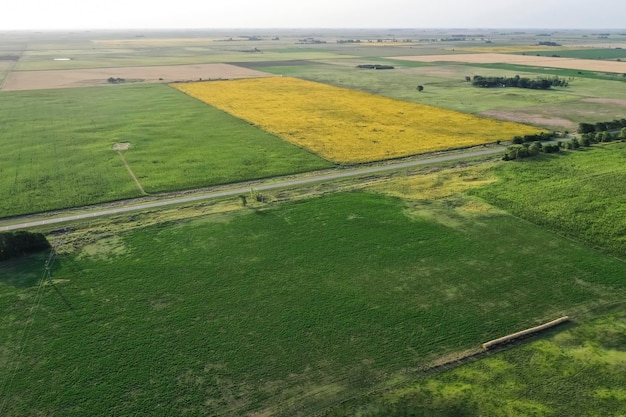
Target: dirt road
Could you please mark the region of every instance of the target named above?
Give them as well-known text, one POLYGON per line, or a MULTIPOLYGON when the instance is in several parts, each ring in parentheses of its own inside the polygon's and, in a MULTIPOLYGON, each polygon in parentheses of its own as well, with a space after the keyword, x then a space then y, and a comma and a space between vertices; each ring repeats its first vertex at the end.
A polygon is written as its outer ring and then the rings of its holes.
POLYGON ((239 195, 249 193, 251 188, 257 191, 263 191, 316 183, 331 181, 339 179, 384 173, 394 170, 463 159, 503 152, 504 147, 500 146, 475 151, 462 152, 404 162, 399 162, 381 166, 362 168, 336 168, 333 172, 316 175, 308 175, 298 179, 286 179, 274 178, 270 180, 231 184, 225 188, 221 186, 219 191, 211 191, 183 197, 173 198, 169 195, 153 196, 153 201, 145 202, 145 198, 140 201, 130 199, 118 202, 119 207, 105 209, 100 205, 78 208, 85 213, 69 215, 70 210, 58 212, 58 216, 50 218, 44 214, 29 215, 0 220, 0 231, 9 231, 99 217, 110 215, 143 210, 172 205, 239 195))

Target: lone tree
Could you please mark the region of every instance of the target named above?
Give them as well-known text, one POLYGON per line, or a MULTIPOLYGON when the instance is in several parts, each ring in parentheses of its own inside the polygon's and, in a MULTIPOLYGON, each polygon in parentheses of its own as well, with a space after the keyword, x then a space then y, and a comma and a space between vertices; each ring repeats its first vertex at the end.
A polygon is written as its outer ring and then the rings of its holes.
POLYGON ((424 89, 423 85, 418 85, 417 87, 417 91, 420 92, 422 92, 424 89))

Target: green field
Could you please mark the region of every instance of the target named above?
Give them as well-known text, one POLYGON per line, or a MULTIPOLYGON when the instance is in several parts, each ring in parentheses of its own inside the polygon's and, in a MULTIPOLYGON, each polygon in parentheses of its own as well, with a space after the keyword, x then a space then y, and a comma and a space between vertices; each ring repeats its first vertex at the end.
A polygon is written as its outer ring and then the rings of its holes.
MULTIPOLYGON (((626 170, 626 143, 614 143, 505 163, 495 156, 406 169, 384 174, 269 191, 258 201, 252 188, 246 207, 238 196, 42 227, 59 252, 50 270, 52 282, 43 279, 48 252, 0 263, 0 416, 103 416, 392 417, 421 416, 488 417, 626 416, 626 170), (568 314, 573 322, 494 353, 470 358, 485 341, 552 320, 568 314)), ((247 31, 25 33, 5 32, 0 39, 0 55, 20 56, 16 69, 50 69, 224 62, 469 113, 500 112, 500 117, 532 117, 540 127, 558 126, 539 119, 565 120, 557 128, 573 131, 578 123, 624 119, 625 76, 509 65, 430 64, 388 60, 385 56, 453 53, 488 44, 526 46, 553 39, 567 46, 599 43, 593 32, 563 31, 550 36, 539 32, 475 31, 487 37, 459 41, 438 30, 329 30, 261 32, 262 40, 244 41, 247 31), (473 88, 465 76, 515 76, 571 76, 569 87, 545 91, 473 88), (335 42, 354 38, 364 39, 412 38, 416 42, 386 46, 335 42), (388 71, 360 70, 356 64, 389 63, 397 68, 388 71), (328 43, 302 44, 302 39, 320 38, 328 43)), ((332 164, 164 85, 130 85, 38 91, 0 92, 0 218, 141 196, 124 160, 147 193, 161 193, 327 168, 332 164), (129 141, 130 149, 116 152, 112 145, 129 141)), ((623 49, 551 50, 549 54, 589 59, 618 59, 623 49)), ((613 33, 601 43, 620 45, 626 34, 613 33)), ((0 59, 0 83, 15 62, 0 59)))
POLYGON ((558 333, 552 332, 549 337, 518 348, 494 354, 484 359, 435 376, 421 378, 420 382, 398 391, 381 396, 367 406, 355 407, 346 406, 335 411, 335 416, 399 417, 407 415, 422 416, 490 416, 497 417, 514 416, 518 417, 569 416, 623 416, 626 411, 626 337, 626 314, 622 312, 602 314, 599 318, 558 333))
POLYGON ((147 193, 187 189, 330 167, 330 163, 164 85, 142 85, 0 93, 0 128, 2 132, 2 152, 0 156, 0 189, 5 190, 0 201, 0 217, 97 203, 142 195, 118 155, 112 148, 115 143, 130 142, 130 149, 121 152, 147 193))
POLYGON ((3 312, 0 348, 4 356, 0 381, 10 379, 1 396, 9 399, 6 416, 30 414, 97 415, 148 413, 152 415, 241 415, 251 411, 268 411, 275 415, 307 415, 406 376, 403 372, 423 366, 440 355, 476 347, 482 342, 568 313, 584 319, 589 308, 619 303, 626 294, 623 263, 505 214, 454 210, 448 201, 415 204, 377 194, 347 193, 259 210, 245 210, 189 222, 160 225, 94 240, 81 251, 61 255, 52 273, 63 298, 48 285, 40 289, 32 284, 41 271, 43 260, 2 264, 0 302, 3 312), (434 221, 428 212, 444 212, 453 222, 434 221))
POLYGON ((502 69, 501 70, 521 72, 527 72, 533 74, 540 74, 550 76, 557 76, 565 78, 572 77, 576 79, 585 79, 626 82, 626 78, 623 74, 599 72, 587 70, 565 69, 527 66, 511 64, 500 64, 496 63, 490 64, 480 64, 476 63, 471 65, 477 68, 502 69))
POLYGON ((499 178, 498 183, 483 189, 474 190, 473 193, 485 199, 489 202, 527 220, 570 237, 582 240, 591 246, 626 259, 626 171, 624 171, 624 159, 626 155, 626 143, 621 142, 599 146, 550 158, 531 159, 520 163, 510 163, 497 165, 492 172, 499 178))
POLYGON ((556 47, 552 50, 530 51, 523 53, 524 55, 555 56, 569 58, 601 60, 626 60, 626 49, 618 47, 616 48, 594 48, 561 50, 556 47))
POLYGON ((338 58, 337 53, 321 51, 296 51, 288 53, 276 52, 257 53, 244 50, 251 47, 247 45, 242 47, 242 51, 216 51, 209 48, 205 50, 187 50, 183 48, 168 48, 161 50, 159 55, 155 55, 154 49, 150 48, 134 49, 117 49, 101 50, 96 53, 77 50, 43 51, 39 53, 30 52, 23 55, 15 69, 19 71, 54 70, 86 68, 102 68, 104 63, 107 67, 121 67, 171 65, 213 63, 231 63, 255 61, 284 60, 313 60, 338 58), (54 61, 54 58, 70 58, 70 61, 54 61))

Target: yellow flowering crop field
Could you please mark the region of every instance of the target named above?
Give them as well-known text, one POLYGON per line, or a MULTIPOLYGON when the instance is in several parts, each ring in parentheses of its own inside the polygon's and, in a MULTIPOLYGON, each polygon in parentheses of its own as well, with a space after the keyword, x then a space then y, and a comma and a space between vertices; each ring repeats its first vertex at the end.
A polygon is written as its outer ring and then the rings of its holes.
POLYGON ((407 102, 366 93, 293 78, 281 77, 173 84, 172 86, 202 101, 225 111, 283 139, 317 154, 328 160, 343 164, 375 161, 455 148, 459 148, 509 139, 516 135, 535 134, 538 129, 525 125, 485 118, 440 108, 407 102))

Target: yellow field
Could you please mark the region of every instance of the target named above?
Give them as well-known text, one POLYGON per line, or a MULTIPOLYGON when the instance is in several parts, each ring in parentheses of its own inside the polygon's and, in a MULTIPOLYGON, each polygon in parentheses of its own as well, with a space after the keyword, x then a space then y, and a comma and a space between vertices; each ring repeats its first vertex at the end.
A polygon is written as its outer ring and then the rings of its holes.
POLYGON ((510 139, 514 136, 536 133, 538 129, 517 123, 498 121, 443 109, 377 96, 370 94, 292 78, 275 77, 267 78, 174 84, 173 87, 261 128, 285 140, 309 150, 331 161, 339 163, 353 163, 374 161, 454 148, 458 148, 510 139))

